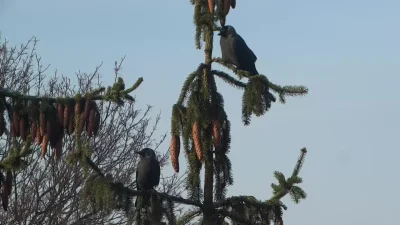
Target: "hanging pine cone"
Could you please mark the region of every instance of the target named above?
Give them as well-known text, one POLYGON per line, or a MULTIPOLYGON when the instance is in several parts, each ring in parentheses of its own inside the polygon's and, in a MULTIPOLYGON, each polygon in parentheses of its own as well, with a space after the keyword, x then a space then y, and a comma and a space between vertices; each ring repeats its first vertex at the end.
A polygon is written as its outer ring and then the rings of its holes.
POLYGON ((225 17, 227 16, 230 10, 231 4, 231 0, 224 0, 223 5, 223 12, 225 17))
POLYGON ((61 159, 62 152, 63 138, 62 132, 58 137, 57 141, 56 142, 54 156, 54 160, 57 161, 60 159, 61 159))
POLYGON ((64 108, 63 118, 62 122, 63 120, 63 127, 67 129, 68 129, 69 124, 69 120, 71 116, 71 109, 70 104, 66 104, 64 108))
POLYGON ((42 143, 43 136, 42 136, 39 128, 36 128, 36 143, 39 147, 42 143))
POLYGON ((211 14, 214 13, 214 0, 208 0, 208 7, 211 14))
POLYGON ((197 120, 193 125, 192 129, 192 133, 193 139, 194 144, 197 157, 200 160, 198 161, 203 161, 203 156, 201 142, 201 132, 200 128, 199 123, 197 120))
POLYGON ((7 211, 8 207, 8 195, 7 184, 3 184, 1 190, 2 188, 1 193, 2 204, 4 211, 7 211))
POLYGON ((64 110, 64 105, 63 105, 59 103, 57 106, 57 115, 58 119, 60 122, 60 127, 63 128, 64 128, 64 114, 65 108, 64 110))
POLYGON ((27 116, 24 115, 20 117, 19 124, 19 128, 20 136, 23 141, 26 141, 27 135, 28 124, 26 123, 28 123, 27 118, 28 120, 27 116))
POLYGON ((15 137, 19 137, 20 136, 19 133, 19 115, 17 111, 13 111, 12 121, 13 119, 12 124, 14 129, 15 135, 15 137))
POLYGON ((42 149, 41 154, 41 155, 44 159, 45 154, 46 156, 49 141, 49 137, 46 133, 43 137, 42 142, 41 151, 42 149))
POLYGON ((212 133, 214 144, 215 149, 218 150, 220 149, 221 145, 221 129, 220 122, 218 120, 214 120, 212 124, 212 133))
POLYGON ((180 145, 180 140, 179 135, 174 135, 171 137, 170 150, 171 160, 173 168, 176 173, 179 173, 179 163, 180 145))
POLYGON ((37 126, 35 121, 32 121, 31 124, 30 132, 31 136, 31 140, 34 141, 36 139, 37 131, 37 126))
POLYGON ((90 112, 89 119, 87 127, 88 136, 91 137, 92 137, 95 129, 96 123, 95 125, 96 121, 96 113, 95 109, 91 109, 90 112))
POLYGON ((233 10, 236 6, 236 0, 231 0, 231 6, 233 10))
POLYGON ((39 128, 41 136, 44 136, 46 132, 46 116, 44 112, 42 110, 39 115, 39 128))
POLYGON ((74 133, 75 127, 75 119, 74 112, 72 112, 71 111, 69 120, 68 124, 68 128, 67 133, 68 135, 72 135, 74 133))
POLYGON ((11 170, 8 170, 6 173, 6 179, 7 191, 7 195, 10 196, 12 192, 12 185, 13 179, 13 175, 11 170))
POLYGON ((0 118, 0 135, 1 137, 4 133, 5 129, 5 124, 4 115, 5 114, 1 113, 0 118))

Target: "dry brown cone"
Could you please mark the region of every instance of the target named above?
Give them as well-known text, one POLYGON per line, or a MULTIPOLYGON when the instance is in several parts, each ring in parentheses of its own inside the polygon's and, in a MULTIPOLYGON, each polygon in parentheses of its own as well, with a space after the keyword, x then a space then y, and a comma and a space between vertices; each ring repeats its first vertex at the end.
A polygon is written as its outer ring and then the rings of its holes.
POLYGON ((10 196, 12 192, 12 187, 13 175, 11 170, 8 170, 6 173, 6 179, 7 191, 7 195, 10 196))
POLYGON ((5 129, 5 122, 3 113, 1 113, 0 118, 0 135, 1 137, 4 133, 5 129))
POLYGON ((37 128, 36 131, 36 143, 39 147, 42 143, 43 135, 42 137, 40 130, 40 129, 37 128))
POLYGON ((69 104, 66 104, 65 108, 64 106, 63 121, 62 119, 63 123, 63 127, 67 129, 69 124, 69 119, 72 113, 71 112, 71 108, 69 104))
POLYGON ((221 146, 221 129, 220 122, 218 120, 214 120, 212 126, 212 133, 214 144, 216 150, 219 150, 221 146))
POLYGON ((203 161, 203 156, 201 142, 201 133, 199 123, 197 120, 193 125, 192 130, 192 134, 195 147, 196 154, 199 161, 203 161))
POLYGON ((57 107, 57 112, 58 120, 60 121, 60 125, 62 129, 64 126, 63 127, 64 123, 64 105, 60 104, 58 104, 57 107))
POLYGON ((226 22, 226 17, 222 15, 221 15, 219 20, 220 22, 221 27, 224 27, 226 22))
POLYGON ((173 135, 171 139, 170 148, 170 152, 172 165, 176 173, 179 173, 179 163, 180 145, 180 140, 179 135, 173 135))
POLYGON ((75 117, 73 112, 71 112, 69 120, 67 133, 68 135, 72 135, 74 133, 75 127, 75 117))
POLYGON ((13 112, 13 116, 12 118, 13 122, 12 122, 16 138, 17 137, 19 137, 19 116, 18 112, 14 111, 13 112))
POLYGON ((90 99, 86 99, 84 109, 84 118, 86 122, 88 122, 90 114, 90 112, 92 108, 93 104, 91 103, 94 102, 90 99))
POLYGON ((50 119, 49 118, 46 122, 46 133, 49 138, 49 142, 54 134, 54 131, 53 126, 54 128, 53 123, 55 122, 50 119))
POLYGON ((223 12, 225 17, 227 16, 230 10, 231 4, 231 0, 224 0, 223 8, 223 12))
POLYGON ((91 137, 92 137, 95 129, 96 117, 96 113, 95 109, 91 109, 89 117, 89 120, 87 124, 87 128, 88 136, 91 137))
POLYGON ((100 113, 97 108, 98 107, 94 107, 95 111, 95 119, 94 128, 93 132, 95 136, 97 135, 100 128, 100 124, 101 120, 100 113))
POLYGON ((59 161, 57 160, 61 159, 62 151, 63 139, 63 135, 60 134, 58 138, 55 146, 54 159, 55 161, 59 161))
POLYGON ((208 5, 210 13, 214 13, 214 0, 208 0, 208 5))
POLYGON ((27 129, 28 127, 26 125, 27 120, 26 122, 26 118, 25 116, 21 116, 20 120, 19 121, 19 126, 20 136, 23 141, 26 141, 27 135, 27 129))
POLYGON ((7 211, 8 207, 8 195, 7 184, 3 184, 2 187, 1 194, 2 204, 4 211, 7 211))
POLYGON ((41 136, 45 136, 44 135, 46 132, 46 117, 44 112, 40 112, 39 117, 39 128, 41 136))
POLYGON ((231 0, 231 6, 233 10, 236 6, 236 0, 231 0))
POLYGON ((10 121, 10 135, 12 138, 16 137, 14 126, 13 121, 10 121))
POLYGON ((34 141, 36 137, 37 133, 37 128, 36 121, 32 121, 30 131, 31 136, 33 137, 30 139, 34 141))
POLYGON ((49 141, 49 137, 46 133, 43 137, 41 149, 42 150, 41 153, 42 158, 44 158, 45 154, 46 156, 49 141))

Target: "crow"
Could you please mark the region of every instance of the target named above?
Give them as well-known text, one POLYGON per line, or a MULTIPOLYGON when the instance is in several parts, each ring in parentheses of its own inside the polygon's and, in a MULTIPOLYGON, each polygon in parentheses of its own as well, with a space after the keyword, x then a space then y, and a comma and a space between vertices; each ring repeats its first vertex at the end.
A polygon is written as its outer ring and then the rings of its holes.
MULTIPOLYGON (((136 184, 137 190, 141 190, 143 191, 150 190, 159 185, 160 177, 160 165, 156 157, 154 150, 148 148, 144 148, 144 149, 134 152, 140 155, 140 160, 137 166, 136 173, 136 184)), ((150 195, 143 196, 142 206, 147 204, 150 199, 150 195)), ((137 205, 137 199, 136 197, 135 208, 137 205)))
POLYGON ((220 35, 220 43, 222 55, 223 60, 236 66, 236 69, 247 71, 253 75, 257 75, 258 72, 255 66, 255 61, 256 63, 257 58, 251 49, 247 45, 246 43, 240 35, 236 33, 236 31, 233 26, 228 25, 223 27, 218 35, 220 35))

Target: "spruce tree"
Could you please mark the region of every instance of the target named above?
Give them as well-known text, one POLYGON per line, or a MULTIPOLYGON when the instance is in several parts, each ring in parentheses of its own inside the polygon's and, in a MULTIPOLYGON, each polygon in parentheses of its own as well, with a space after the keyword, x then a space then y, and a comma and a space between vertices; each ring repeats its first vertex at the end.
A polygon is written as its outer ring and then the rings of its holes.
POLYGON ((98 128, 98 113, 96 101, 108 101, 120 105, 134 100, 130 93, 136 89, 144 79, 140 79, 127 89, 121 76, 112 86, 70 96, 62 96, 56 98, 45 96, 34 96, 0 89, 0 134, 6 134, 13 141, 8 154, 0 163, 2 191, 2 204, 7 205, 13 181, 12 172, 24 169, 27 162, 25 158, 38 148, 32 147, 35 141, 40 147, 44 156, 50 147, 54 149, 56 157, 60 150, 60 143, 67 134, 75 138, 74 149, 68 154, 68 163, 72 166, 81 166, 86 177, 86 184, 82 191, 82 197, 86 201, 85 210, 108 214, 116 210, 122 210, 137 224, 161 224, 162 219, 169 224, 189 224, 196 219, 203 225, 219 225, 226 224, 225 219, 229 219, 235 224, 269 224, 273 222, 277 225, 283 225, 283 211, 286 207, 280 199, 289 194, 296 203, 307 197, 306 193, 298 186, 303 180, 298 176, 307 151, 304 147, 292 173, 287 179, 281 172, 274 172, 277 183, 272 185, 273 195, 270 199, 260 200, 251 195, 226 197, 227 188, 233 184, 232 166, 228 155, 230 148, 230 122, 224 108, 223 95, 218 92, 215 77, 220 78, 234 87, 243 90, 242 107, 242 118, 244 125, 249 125, 252 114, 259 117, 265 114, 271 107, 270 98, 265 96, 277 95, 281 103, 285 103, 286 96, 299 96, 307 94, 308 88, 301 86, 281 86, 273 83, 263 75, 250 76, 245 72, 236 70, 234 66, 213 55, 213 46, 214 32, 220 30, 225 24, 230 7, 236 8, 236 0, 190 0, 194 7, 194 23, 196 27, 195 41, 197 49, 204 48, 205 60, 186 78, 177 102, 173 105, 171 127, 171 161, 175 171, 179 173, 179 159, 181 140, 187 163, 187 177, 186 182, 187 198, 171 195, 153 190, 149 191, 137 191, 125 186, 122 182, 113 180, 91 159, 91 144, 83 137, 96 135, 98 128), (151 192, 151 205, 140 205, 136 210, 133 206, 133 198, 151 192), (214 62, 220 64, 232 71, 240 78, 246 78, 246 83, 225 72, 213 69, 214 62), (176 203, 191 206, 188 210, 177 218, 175 207, 176 203), (4 111, 8 115, 10 123, 6 129, 4 111), (204 177, 199 176, 204 169, 204 177), (201 179, 205 183, 201 187, 201 179))
POLYGON ((282 211, 285 207, 280 199, 289 193, 294 201, 298 202, 307 196, 300 187, 294 185, 303 182, 298 175, 306 152, 305 147, 301 151, 301 155, 291 176, 287 180, 281 172, 274 173, 279 184, 272 184, 274 197, 266 201, 260 201, 251 196, 239 196, 226 198, 227 187, 233 184, 232 166, 228 156, 230 145, 230 122, 224 108, 223 95, 218 92, 215 77, 220 78, 232 86, 244 90, 242 101, 242 118, 244 125, 250 125, 250 118, 253 114, 258 117, 264 115, 272 105, 269 97, 274 91, 278 96, 281 103, 285 103, 286 96, 299 96, 307 94, 307 88, 302 86, 280 86, 271 82, 263 75, 250 76, 247 72, 235 70, 234 66, 224 61, 220 58, 213 58, 213 47, 214 31, 219 31, 225 24, 230 7, 236 8, 236 1, 228 0, 191 0, 194 10, 194 23, 196 27, 195 41, 197 49, 201 49, 203 42, 205 59, 194 72, 189 75, 183 85, 178 101, 173 107, 171 127, 171 158, 174 169, 177 173, 179 169, 180 138, 182 138, 188 168, 187 187, 189 199, 201 203, 200 209, 192 211, 182 218, 179 224, 185 224, 197 214, 201 214, 201 224, 208 225, 221 225, 226 217, 230 218, 236 224, 268 224, 272 220, 277 224, 282 224, 282 211), (222 71, 213 69, 212 63, 218 63, 236 73, 240 78, 245 77, 248 82, 243 82, 222 71), (200 172, 204 168, 204 185, 202 188, 200 172), (216 23, 220 23, 221 27, 216 23))

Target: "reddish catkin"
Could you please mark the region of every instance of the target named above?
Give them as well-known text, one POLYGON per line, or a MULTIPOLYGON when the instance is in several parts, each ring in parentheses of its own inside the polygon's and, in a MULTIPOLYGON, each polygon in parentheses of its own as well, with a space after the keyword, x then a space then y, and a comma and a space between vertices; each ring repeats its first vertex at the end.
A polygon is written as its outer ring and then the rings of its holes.
POLYGON ((40 112, 39 119, 39 124, 41 136, 43 136, 45 134, 46 130, 46 117, 44 112, 40 112))
POLYGON ((221 148, 221 129, 220 122, 218 120, 214 120, 212 124, 212 133, 214 144, 215 149, 218 150, 221 148))
POLYGON ((91 137, 92 137, 96 127, 96 113, 95 109, 91 109, 90 112, 88 124, 88 130, 87 128, 88 136, 91 137))
POLYGON ((194 144, 197 157, 200 160, 198 161, 203 161, 203 156, 201 142, 201 133, 199 123, 197 120, 193 125, 192 129, 192 133, 193 139, 194 144))
POLYGON ((37 133, 37 129, 36 122, 34 121, 32 121, 30 131, 31 137, 32 139, 30 140, 34 141, 36 138, 37 133))
POLYGON ((179 163, 180 145, 180 140, 179 135, 174 135, 171 137, 170 150, 171 160, 173 168, 176 173, 179 173, 179 163))
POLYGON ((14 111, 13 112, 13 116, 12 118, 13 122, 12 122, 16 138, 17 137, 19 137, 19 116, 18 112, 14 111))
POLYGON ((42 137, 40 130, 41 129, 36 128, 36 143, 38 146, 42 144, 43 135, 42 137))
POLYGON ((27 135, 26 119, 25 121, 26 118, 23 116, 22 115, 19 121, 19 126, 20 136, 23 141, 26 141, 27 135))

